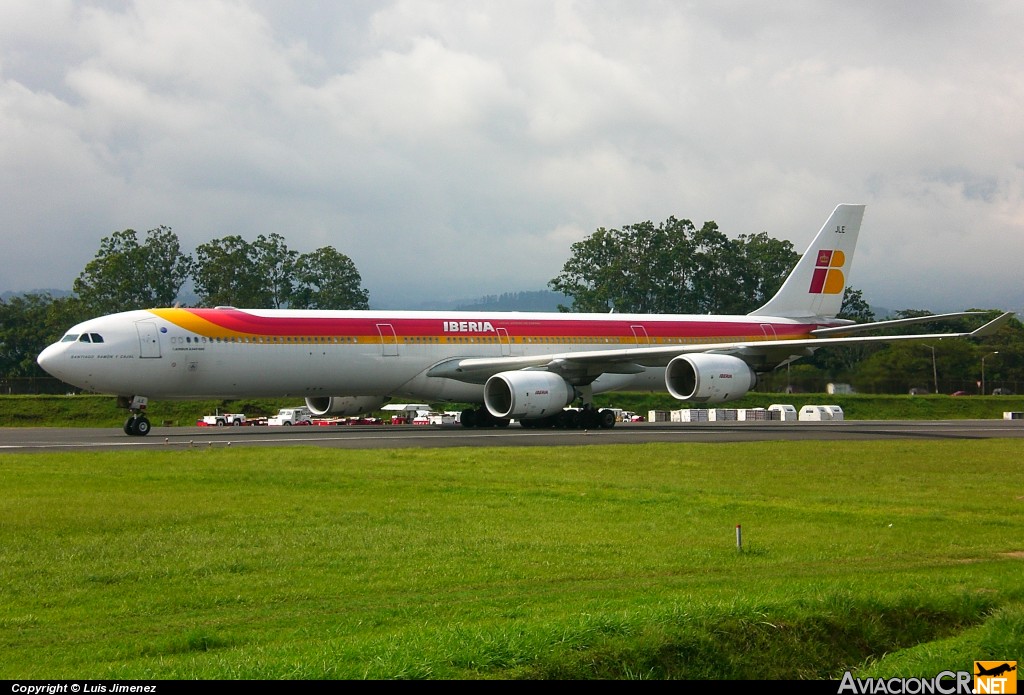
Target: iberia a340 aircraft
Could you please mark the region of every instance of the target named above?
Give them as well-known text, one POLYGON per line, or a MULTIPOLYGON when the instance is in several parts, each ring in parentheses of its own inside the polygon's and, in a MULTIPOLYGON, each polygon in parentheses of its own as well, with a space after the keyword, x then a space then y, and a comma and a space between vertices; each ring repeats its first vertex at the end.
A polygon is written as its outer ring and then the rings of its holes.
POLYGON ((710 405, 740 398, 756 385, 757 376, 827 346, 878 341, 919 340, 983 336, 995 330, 1012 315, 1006 313, 971 333, 863 337, 862 331, 939 317, 859 324, 838 318, 864 211, 864 205, 838 205, 776 295, 761 308, 747 315, 676 315, 256 310, 232 308, 165 308, 124 312, 81 322, 37 358, 48 373, 88 391, 113 394, 131 412, 124 428, 129 435, 147 435, 151 426, 144 413, 148 400, 302 396, 315 415, 354 415, 374 410, 393 397, 480 404, 461 413, 463 426, 506 426, 512 418, 525 426, 613 427, 614 413, 592 408, 593 394, 617 390, 639 391, 666 390, 678 400, 710 405), (564 409, 579 399, 583 409, 564 409))

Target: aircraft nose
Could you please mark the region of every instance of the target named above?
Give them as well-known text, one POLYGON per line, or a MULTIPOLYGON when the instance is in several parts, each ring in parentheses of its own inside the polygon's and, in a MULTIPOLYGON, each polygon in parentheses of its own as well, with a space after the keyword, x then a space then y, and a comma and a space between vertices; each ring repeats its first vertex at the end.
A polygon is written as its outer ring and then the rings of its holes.
POLYGON ((59 377, 60 349, 60 344, 56 343, 49 346, 42 351, 37 358, 37 362, 41 368, 51 375, 59 377))

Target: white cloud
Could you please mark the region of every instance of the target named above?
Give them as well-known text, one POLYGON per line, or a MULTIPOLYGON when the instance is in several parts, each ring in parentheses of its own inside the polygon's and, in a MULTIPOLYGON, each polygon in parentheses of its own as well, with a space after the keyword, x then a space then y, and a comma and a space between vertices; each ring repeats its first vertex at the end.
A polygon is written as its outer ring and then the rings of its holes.
POLYGON ((868 210, 852 280, 871 302, 886 306, 943 309, 973 305, 1024 309, 1024 291, 1011 281, 1024 254, 1024 143, 1017 133, 1024 104, 1021 40, 1024 11, 1016 2, 853 3, 800 0, 707 3, 536 1, 514 3, 434 1, 284 3, 277 0, 89 2, 18 0, 0 5, 0 202, 8 251, 0 265, 0 290, 69 286, 106 235, 117 229, 171 225, 188 248, 230 234, 280 233, 300 252, 330 244, 353 257, 375 302, 392 305, 544 287, 568 257, 570 244, 596 229, 673 216, 716 221, 728 235, 765 231, 803 248, 837 202, 867 202, 868 210))

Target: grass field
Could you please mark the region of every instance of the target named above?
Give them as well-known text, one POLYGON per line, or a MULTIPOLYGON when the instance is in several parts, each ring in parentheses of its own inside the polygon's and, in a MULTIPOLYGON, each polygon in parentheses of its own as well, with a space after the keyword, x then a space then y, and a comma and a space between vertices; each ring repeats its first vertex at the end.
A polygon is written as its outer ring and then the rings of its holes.
POLYGON ((839 678, 848 668, 857 676, 933 676, 943 670, 969 670, 976 659, 1020 659, 1024 654, 1024 495, 1019 440, 653 445, 567 448, 347 451, 312 448, 188 449, 156 452, 0 455, 0 679, 668 678, 707 679, 839 678), (736 525, 742 525, 743 550, 737 549, 736 525))

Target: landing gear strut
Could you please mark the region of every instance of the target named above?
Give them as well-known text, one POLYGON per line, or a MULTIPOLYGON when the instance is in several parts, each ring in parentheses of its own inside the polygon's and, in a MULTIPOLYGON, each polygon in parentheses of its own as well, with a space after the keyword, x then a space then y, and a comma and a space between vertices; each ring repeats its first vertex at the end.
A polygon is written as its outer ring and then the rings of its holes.
POLYGON ((123 429, 125 433, 130 436, 145 436, 149 434, 151 430, 151 424, 143 411, 147 408, 148 400, 146 397, 136 396, 131 397, 118 397, 118 406, 129 409, 130 414, 124 424, 123 429))

